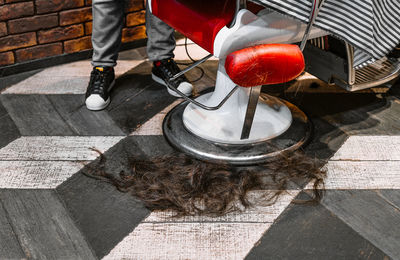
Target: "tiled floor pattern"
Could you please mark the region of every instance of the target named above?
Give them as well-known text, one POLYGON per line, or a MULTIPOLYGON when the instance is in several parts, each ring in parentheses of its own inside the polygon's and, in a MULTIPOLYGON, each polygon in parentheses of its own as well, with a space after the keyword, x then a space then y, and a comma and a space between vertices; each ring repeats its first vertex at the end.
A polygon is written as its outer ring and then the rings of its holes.
MULTIPOLYGON (((91 166, 98 155, 93 148, 105 153, 108 171, 117 173, 126 166, 127 158, 133 156, 149 158, 170 153, 172 149, 162 137, 161 122, 166 113, 180 101, 169 96, 164 88, 154 83, 149 75, 151 65, 146 60, 143 48, 122 53, 117 70, 117 86, 112 95, 112 103, 107 110, 95 113, 86 110, 82 103, 90 69, 89 61, 76 62, 6 79, 11 84, 1 86, 0 105, 0 235, 0 259, 244 259, 380 259, 400 259, 400 121, 400 101, 397 94, 398 84, 389 92, 382 90, 348 93, 334 87, 324 85, 316 89, 308 88, 310 81, 316 81, 307 74, 299 80, 300 92, 289 89, 279 94, 300 106, 313 119, 316 134, 305 152, 317 157, 329 159, 325 166, 328 171, 325 199, 317 206, 293 204, 294 199, 308 197, 307 190, 288 190, 273 206, 264 206, 256 200, 265 191, 254 191, 251 195, 257 206, 240 213, 233 213, 219 218, 197 217, 171 218, 171 212, 151 212, 128 194, 118 192, 109 184, 86 177, 80 171, 91 166)), ((206 74, 196 85, 201 90, 214 83, 216 61, 212 60, 202 65, 206 74)), ((198 58, 205 54, 192 45, 188 48, 198 58)), ((183 45, 177 48, 177 59, 185 60, 183 45)), ((201 73, 195 70, 189 76, 195 78, 201 73)))

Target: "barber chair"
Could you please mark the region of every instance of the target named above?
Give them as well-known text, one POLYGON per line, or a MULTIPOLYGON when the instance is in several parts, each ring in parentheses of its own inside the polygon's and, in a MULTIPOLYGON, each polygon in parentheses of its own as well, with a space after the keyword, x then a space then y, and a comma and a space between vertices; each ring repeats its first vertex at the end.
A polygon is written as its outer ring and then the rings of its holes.
POLYGON ((213 56, 219 58, 217 77, 214 91, 192 99, 170 86, 172 90, 181 95, 186 101, 178 105, 168 113, 164 120, 163 129, 165 137, 174 147, 190 155, 202 160, 240 165, 259 164, 273 159, 279 154, 298 149, 307 142, 311 133, 311 125, 306 115, 295 106, 284 100, 262 94, 260 95, 261 86, 287 82, 299 76, 304 69, 305 64, 302 52, 298 46, 293 44, 306 41, 305 34, 309 39, 325 36, 327 33, 275 12, 252 4, 247 7, 245 2, 237 0, 148 0, 149 9, 156 16, 209 52, 209 55, 181 72, 184 73, 213 56))

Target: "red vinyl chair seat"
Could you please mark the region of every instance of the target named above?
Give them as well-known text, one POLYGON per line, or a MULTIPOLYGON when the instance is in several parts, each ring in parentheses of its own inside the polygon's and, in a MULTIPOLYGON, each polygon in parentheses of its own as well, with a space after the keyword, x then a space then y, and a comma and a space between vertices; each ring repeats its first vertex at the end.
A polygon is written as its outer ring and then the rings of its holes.
POLYGON ((234 83, 242 87, 251 87, 265 85, 284 83, 292 80, 299 76, 304 71, 305 65, 303 54, 297 45, 285 44, 264 44, 245 48, 234 52, 228 55, 225 64, 225 68, 227 73, 234 83))
POLYGON ((172 27, 212 54, 213 53, 215 37, 222 28, 232 22, 235 14, 236 2, 235 0, 213 0, 209 1, 201 0, 152 0, 151 5, 153 14, 172 27))

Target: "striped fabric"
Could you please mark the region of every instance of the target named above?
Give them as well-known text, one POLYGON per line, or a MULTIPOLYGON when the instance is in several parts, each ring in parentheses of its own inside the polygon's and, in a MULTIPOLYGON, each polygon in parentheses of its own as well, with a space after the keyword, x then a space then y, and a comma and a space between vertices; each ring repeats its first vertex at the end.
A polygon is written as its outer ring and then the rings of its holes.
MULTIPOLYGON (((355 66, 363 65, 380 59, 385 56, 400 43, 400 0, 326 0, 315 22, 315 26, 330 32, 334 35, 344 40, 355 47, 355 66)), ((305 22, 307 23, 312 4, 312 0, 253 0, 253 1, 305 22)))

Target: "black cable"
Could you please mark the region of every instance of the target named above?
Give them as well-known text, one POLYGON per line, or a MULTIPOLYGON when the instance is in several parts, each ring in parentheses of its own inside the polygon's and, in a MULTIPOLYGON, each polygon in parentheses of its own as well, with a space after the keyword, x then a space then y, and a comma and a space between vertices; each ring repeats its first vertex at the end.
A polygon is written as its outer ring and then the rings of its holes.
POLYGON ((189 58, 193 63, 197 61, 193 59, 190 55, 188 51, 187 44, 188 39, 189 38, 185 37, 185 49, 186 53, 189 58))
MULTIPOLYGON (((193 59, 189 53, 188 49, 188 45, 187 43, 188 39, 189 38, 185 37, 185 48, 186 54, 192 62, 190 63, 181 63, 177 62, 178 65, 189 66, 193 65, 198 60, 193 59)), ((200 70, 201 74, 197 79, 193 80, 191 80, 192 83, 196 82, 202 79, 205 74, 205 71, 200 67, 195 67, 195 68, 200 70)))

